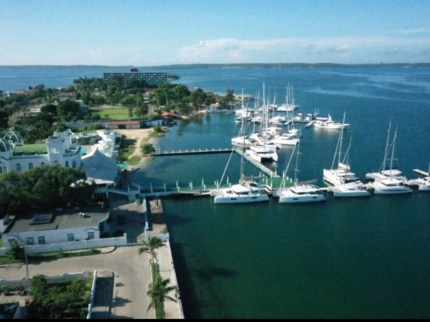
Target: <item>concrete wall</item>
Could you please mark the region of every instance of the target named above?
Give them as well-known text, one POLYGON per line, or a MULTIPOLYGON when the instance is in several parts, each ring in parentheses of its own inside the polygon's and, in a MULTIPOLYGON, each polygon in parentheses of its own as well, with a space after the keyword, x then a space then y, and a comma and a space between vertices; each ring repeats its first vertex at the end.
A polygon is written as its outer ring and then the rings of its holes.
MULTIPOLYGON (((51 244, 35 245, 31 245, 23 246, 27 253, 28 254, 36 254, 54 252, 62 250, 64 251, 81 250, 95 248, 109 247, 114 246, 119 247, 127 245, 127 235, 125 232, 122 237, 103 238, 99 239, 85 240, 78 241, 57 243, 51 244)), ((6 256, 7 248, 0 248, 0 256, 6 256)))

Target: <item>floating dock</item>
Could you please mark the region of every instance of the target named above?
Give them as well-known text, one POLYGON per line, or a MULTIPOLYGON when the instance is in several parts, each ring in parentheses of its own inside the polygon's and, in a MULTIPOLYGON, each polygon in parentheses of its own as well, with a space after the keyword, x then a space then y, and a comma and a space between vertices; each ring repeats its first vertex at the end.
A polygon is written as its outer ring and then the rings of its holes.
POLYGON ((429 173, 419 169, 413 169, 414 172, 422 176, 428 177, 429 175, 429 173))

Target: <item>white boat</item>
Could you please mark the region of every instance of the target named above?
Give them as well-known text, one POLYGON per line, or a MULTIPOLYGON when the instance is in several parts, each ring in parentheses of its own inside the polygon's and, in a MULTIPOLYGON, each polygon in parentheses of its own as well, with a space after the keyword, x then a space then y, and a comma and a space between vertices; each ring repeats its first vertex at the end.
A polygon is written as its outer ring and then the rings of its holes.
POLYGON ((418 191, 430 191, 430 163, 429 165, 429 169, 426 176, 418 178, 409 180, 407 184, 407 185, 412 186, 418 186, 418 191))
MULTIPOLYGON (((374 194, 396 194, 411 193, 412 189, 403 184, 407 181, 404 179, 399 179, 392 176, 388 174, 388 177, 380 178, 375 179, 373 182, 367 185, 369 189, 374 189, 374 194)), ((390 167, 390 171, 392 167, 393 158, 394 154, 396 137, 397 132, 396 130, 393 140, 391 150, 390 167)), ((389 137, 389 131, 388 134, 389 137)))
MULTIPOLYGON (((371 194, 366 189, 362 187, 362 184, 354 173, 350 171, 349 158, 349 152, 351 144, 351 140, 342 160, 341 161, 343 137, 343 131, 340 131, 339 137, 334 156, 331 168, 329 169, 323 169, 323 180, 332 186, 329 191, 333 192, 334 197, 357 197, 368 196, 371 194), (337 157, 337 169, 334 165, 337 157)), ((343 124, 345 120, 345 116, 344 114, 343 124)))
MULTIPOLYGON (((219 183, 217 181, 217 187, 209 192, 211 197, 214 197, 214 204, 229 203, 250 203, 268 201, 269 199, 267 192, 266 194, 263 188, 256 183, 252 181, 246 180, 243 175, 243 159, 244 149, 241 158, 241 166, 239 183, 226 188, 222 188, 220 187, 233 152, 233 150, 231 154, 223 174, 219 183)), ((238 136, 243 138, 242 149, 245 144, 245 122, 242 122, 242 125, 238 136)))
POLYGON ((370 196, 370 192, 363 188, 361 184, 356 182, 348 182, 350 183, 346 183, 340 184, 331 188, 334 197, 361 197, 370 196))
POLYGON ((295 104, 294 99, 293 91, 293 87, 288 84, 287 88, 286 89, 286 99, 285 103, 282 104, 277 107, 277 111, 293 111, 298 108, 298 105, 295 104))
POLYGON ((392 163, 393 159, 391 157, 390 166, 388 170, 387 167, 388 155, 390 151, 390 149, 394 149, 394 143, 390 145, 390 137, 391 123, 390 121, 387 135, 387 139, 385 148, 383 161, 380 167, 380 171, 368 173, 365 175, 365 179, 369 181, 374 180, 378 180, 387 178, 392 177, 390 178, 395 178, 402 181, 405 181, 405 177, 402 176, 402 172, 401 171, 397 169, 393 169, 392 163))
POLYGON ((333 120, 329 114, 328 117, 329 118, 316 118, 313 122, 314 127, 318 128, 331 129, 343 130, 347 128, 349 125, 350 124, 336 122, 334 121, 333 120))
POLYGON ((227 203, 247 203, 262 202, 270 200, 268 196, 262 189, 258 187, 253 183, 251 184, 241 179, 239 183, 235 184, 228 188, 224 188, 211 191, 211 196, 214 196, 214 204, 227 203))
POLYGON ((296 145, 299 143, 300 139, 298 134, 288 131, 288 132, 282 134, 272 139, 271 142, 282 145, 296 145))
POLYGON ((249 147, 246 151, 247 155, 248 155, 253 159, 261 163, 261 162, 266 161, 276 161, 278 160, 278 156, 276 150, 277 147, 273 148, 272 146, 262 145, 257 144, 253 144, 249 146, 249 147))
POLYGON ((293 149, 297 149, 296 156, 296 165, 294 171, 295 172, 294 179, 294 185, 291 187, 281 187, 277 190, 276 194, 279 198, 279 203, 305 203, 325 201, 326 198, 322 191, 317 186, 310 184, 299 184, 297 180, 297 176, 299 159, 300 152, 299 151, 299 144, 293 149))

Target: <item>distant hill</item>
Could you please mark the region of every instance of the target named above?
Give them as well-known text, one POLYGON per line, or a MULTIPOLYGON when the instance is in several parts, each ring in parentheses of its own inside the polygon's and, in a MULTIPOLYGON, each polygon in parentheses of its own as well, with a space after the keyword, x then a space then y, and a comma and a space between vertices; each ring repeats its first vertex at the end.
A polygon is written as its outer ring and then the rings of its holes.
POLYGON ((322 68, 352 67, 356 68, 357 67, 406 67, 404 68, 413 67, 430 67, 430 63, 418 63, 414 64, 406 63, 396 63, 386 64, 382 63, 378 64, 345 64, 323 63, 257 63, 251 64, 248 63, 244 64, 180 64, 172 65, 150 66, 144 68, 165 68, 178 69, 201 68, 267 68, 317 68, 324 67, 322 68))

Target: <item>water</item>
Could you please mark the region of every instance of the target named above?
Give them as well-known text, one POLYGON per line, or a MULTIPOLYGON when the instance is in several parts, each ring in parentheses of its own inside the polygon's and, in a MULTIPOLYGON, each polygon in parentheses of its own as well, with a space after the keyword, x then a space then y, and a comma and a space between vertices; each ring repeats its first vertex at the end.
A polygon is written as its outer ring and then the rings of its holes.
MULTIPOLYGON (((329 197, 325 203, 297 205, 278 204, 276 199, 261 204, 217 205, 209 197, 163 200, 186 318, 430 318, 430 281, 428 270, 430 263, 430 194, 415 192, 409 195, 391 196, 374 195, 368 198, 346 199, 329 197)), ((319 109, 321 117, 329 114, 338 122, 346 112, 346 122, 351 124, 344 136, 345 143, 352 139, 350 158, 352 170, 360 177, 379 168, 382 163, 389 121, 397 128, 396 163, 409 179, 418 176, 411 170, 417 168, 427 171, 430 158, 429 140, 430 69, 422 68, 379 67, 352 67, 348 68, 205 68, 166 70, 181 77, 180 83, 223 94, 229 88, 255 96, 261 94, 264 81, 267 96, 282 103, 288 82, 293 85, 296 102, 300 105, 298 112, 307 113, 319 109)), ((165 183, 187 187, 191 181, 194 187, 220 180, 230 154, 158 157, 144 169, 134 173, 134 180, 145 186, 161 186, 165 183)), ((212 113, 202 117, 175 125, 155 146, 161 150, 229 147, 231 136, 237 135, 239 127, 233 114, 212 113)), ((39 67, 18 73, 0 66, 0 89, 24 88, 30 85, 68 86, 66 80, 90 75, 101 76, 104 71, 125 70, 119 67, 106 70, 102 67, 58 68, 39 67), (37 83, 22 83, 37 78, 37 83), (14 78, 14 83, 4 81, 14 78)), ((315 183, 322 186, 322 168, 329 168, 332 162, 339 132, 319 131, 313 128, 303 128, 299 180, 317 179, 315 183)), ((234 154, 225 174, 231 182, 238 182, 241 158, 234 154)), ((279 162, 265 164, 280 173, 286 166, 293 148, 283 148, 279 153, 279 162)), ((245 175, 258 175, 259 171, 246 162, 245 175)))

